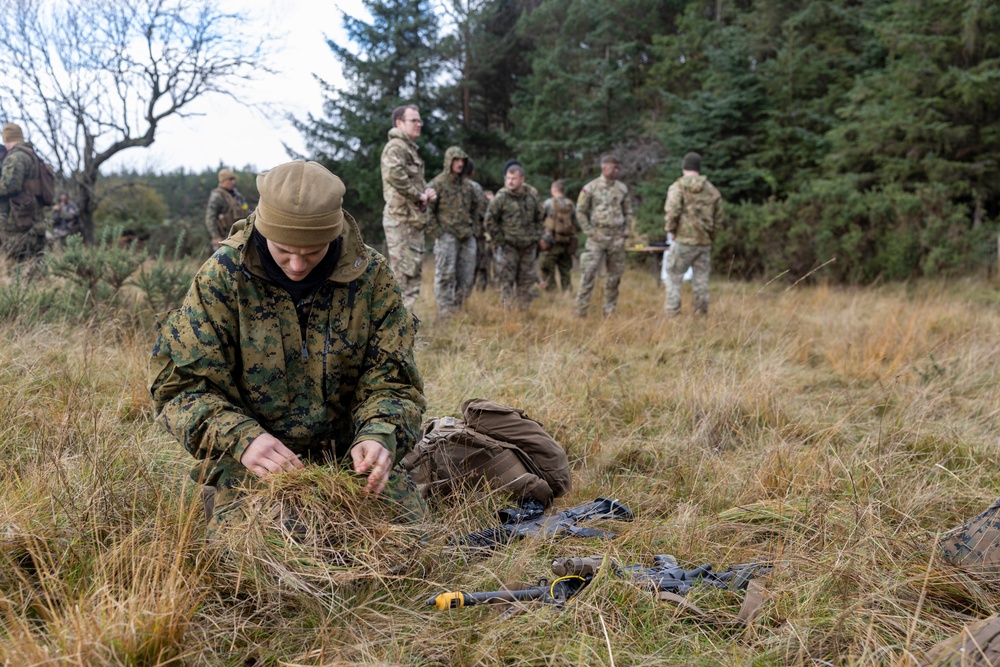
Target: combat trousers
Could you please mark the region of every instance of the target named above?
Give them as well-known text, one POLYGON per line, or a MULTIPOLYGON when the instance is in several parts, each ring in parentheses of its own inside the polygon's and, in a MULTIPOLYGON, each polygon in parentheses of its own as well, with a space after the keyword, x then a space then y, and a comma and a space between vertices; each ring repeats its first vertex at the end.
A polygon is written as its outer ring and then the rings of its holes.
POLYGON ((536 279, 534 267, 537 254, 537 243, 532 242, 525 245, 498 245, 494 247, 495 279, 500 286, 501 300, 505 308, 516 306, 522 310, 528 309, 531 299, 531 290, 535 283, 536 279))
POLYGON ((548 250, 540 253, 539 267, 540 279, 544 284, 547 291, 552 291, 556 289, 555 276, 558 271, 560 287, 563 292, 569 292, 571 288, 571 271, 573 262, 572 243, 556 243, 548 250))
POLYGON ((477 236, 477 257, 474 281, 475 288, 480 291, 484 291, 493 284, 491 278, 492 258, 492 253, 484 236, 477 236))
POLYGON ((400 288, 404 305, 412 311, 413 307, 419 296, 422 278, 422 269, 425 244, 424 231, 416 229, 411 225, 399 222, 384 215, 383 222, 389 262, 400 288))
MULTIPOLYGON (((215 463, 213 478, 214 486, 203 487, 202 497, 209 520, 208 531, 211 538, 219 529, 235 528, 244 524, 247 519, 244 512, 246 490, 251 489, 259 478, 228 454, 215 463)), ((397 523, 418 523, 427 519, 427 508, 408 472, 398 465, 392 469, 385 487, 378 497, 387 507, 397 523)), ((306 464, 324 462, 305 459, 306 464)))
POLYGON ((581 257, 581 284, 577 297, 576 314, 581 317, 586 316, 597 275, 602 262, 606 262, 607 274, 605 282, 603 313, 605 317, 610 316, 616 308, 621 277, 624 272, 626 255, 625 248, 625 237, 606 237, 600 240, 591 235, 587 240, 585 250, 581 257))
POLYGON ((693 270, 692 284, 694 296, 694 313, 704 315, 708 313, 709 297, 708 289, 711 264, 711 245, 688 245, 675 242, 671 247, 666 259, 666 271, 667 277, 665 303, 665 311, 668 316, 680 313, 683 276, 690 266, 693 270))
POLYGON ((434 242, 435 265, 434 291, 438 307, 439 315, 445 316, 458 310, 471 293, 475 275, 477 256, 477 241, 473 235, 461 240, 451 233, 443 233, 434 242))

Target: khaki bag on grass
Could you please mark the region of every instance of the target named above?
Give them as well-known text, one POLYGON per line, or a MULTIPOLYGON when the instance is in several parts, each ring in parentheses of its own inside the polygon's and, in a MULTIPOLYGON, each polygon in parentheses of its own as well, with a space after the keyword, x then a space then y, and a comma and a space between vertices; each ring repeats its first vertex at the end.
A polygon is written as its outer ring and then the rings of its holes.
POLYGON ((940 547, 943 557, 953 565, 970 569, 989 572, 1000 572, 1000 497, 982 513, 945 533, 940 543, 940 547))
POLYGON ((522 410, 483 399, 469 399, 462 404, 463 419, 448 417, 430 419, 423 425, 421 441, 401 461, 425 497, 455 492, 461 489, 485 485, 492 490, 510 494, 519 500, 534 500, 545 506, 571 489, 571 477, 566 452, 539 423, 527 417, 522 410))

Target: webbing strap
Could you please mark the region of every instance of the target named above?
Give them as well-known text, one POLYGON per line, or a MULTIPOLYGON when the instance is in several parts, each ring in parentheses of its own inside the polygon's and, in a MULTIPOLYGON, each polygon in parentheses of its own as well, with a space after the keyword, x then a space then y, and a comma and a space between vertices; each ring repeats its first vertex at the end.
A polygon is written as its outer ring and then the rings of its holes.
POLYGON ((717 623, 724 624, 749 625, 761 612, 766 596, 766 588, 756 580, 749 580, 744 599, 739 612, 734 620, 724 619, 708 614, 679 594, 668 591, 657 591, 656 600, 673 603, 684 609, 689 610, 699 617, 717 623))

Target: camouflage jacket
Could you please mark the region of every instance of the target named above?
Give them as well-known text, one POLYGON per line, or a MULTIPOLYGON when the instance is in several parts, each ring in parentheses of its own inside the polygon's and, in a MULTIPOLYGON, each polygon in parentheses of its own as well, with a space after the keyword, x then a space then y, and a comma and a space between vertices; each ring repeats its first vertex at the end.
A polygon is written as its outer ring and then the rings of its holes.
POLYGON ((248 206, 239 190, 235 188, 230 191, 218 186, 211 192, 206 209, 205 224, 211 239, 225 239, 229 234, 231 227, 236 221, 246 218, 249 212, 248 206))
POLYGON ((542 208, 536 194, 525 185, 519 193, 515 193, 503 187, 489 204, 484 222, 486 231, 493 243, 499 245, 512 245, 522 247, 537 243, 543 233, 543 217, 542 208))
POLYGON ((470 180, 469 182, 473 189, 476 202, 476 212, 474 218, 474 235, 478 238, 482 238, 485 233, 483 222, 490 201, 483 188, 478 182, 470 180))
POLYGON ((450 147, 445 154, 443 171, 432 180, 430 185, 437 193, 437 198, 428 208, 428 225, 437 233, 443 232, 452 234, 462 241, 474 234, 478 209, 478 201, 476 193, 470 181, 463 176, 451 173, 452 160, 468 158, 467 153, 456 147, 450 147))
POLYGON ((388 132, 389 141, 383 149, 381 156, 381 168, 383 195, 385 203, 383 215, 391 220, 401 224, 407 224, 422 229, 425 224, 424 212, 420 208, 420 198, 426 188, 424 174, 424 164, 418 153, 415 143, 400 129, 394 128, 388 132))
POLYGON ((267 279, 250 237, 254 216, 235 225, 230 236, 198 272, 181 307, 167 314, 160 324, 150 366, 150 390, 160 422, 196 459, 217 459, 227 453, 238 461, 252 440, 267 431, 298 454, 329 448, 342 458, 355 443, 368 439, 382 443, 398 462, 418 438, 425 403, 422 380, 412 356, 417 321, 403 305, 399 288, 385 258, 364 244, 354 218, 345 214, 343 253, 328 280, 298 306, 306 312, 303 325, 290 295, 267 279))
MULTIPOLYGON (((3 160, 0 170, 0 231, 7 233, 26 233, 35 228, 35 233, 44 233, 44 212, 42 207, 38 205, 34 195, 24 191, 24 181, 37 177, 37 168, 34 159, 24 151, 12 149, 3 160)), ((26 148, 33 150, 29 143, 23 143, 26 148)))
POLYGON ((664 207, 666 232, 673 234, 676 242, 689 245, 710 245, 716 231, 723 222, 722 197, 718 190, 703 175, 684 175, 670 186, 664 207))
POLYGON ((633 212, 627 186, 619 180, 609 181, 603 175, 585 185, 579 195, 576 207, 577 222, 583 232, 589 236, 597 232, 610 238, 624 238, 630 232, 633 222, 633 212))

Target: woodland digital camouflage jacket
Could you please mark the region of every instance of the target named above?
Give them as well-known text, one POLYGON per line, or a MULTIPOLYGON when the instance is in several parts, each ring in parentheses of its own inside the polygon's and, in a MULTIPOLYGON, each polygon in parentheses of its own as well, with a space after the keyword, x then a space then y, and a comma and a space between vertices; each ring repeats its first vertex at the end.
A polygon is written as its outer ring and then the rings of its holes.
POLYGON ((581 189, 576 206, 577 221, 583 232, 590 236, 596 231, 611 237, 624 237, 630 232, 633 222, 633 213, 627 186, 619 180, 610 181, 602 175, 588 183, 581 189))
MULTIPOLYGON (((4 158, 0 172, 0 231, 10 234, 32 231, 33 227, 44 222, 42 207, 38 206, 34 195, 24 192, 24 181, 38 176, 34 157, 16 147, 4 158)), ((17 145, 34 151, 29 142, 17 145)), ((43 233, 44 229, 40 227, 38 233, 43 233)))
POLYGON ((397 283, 384 257, 363 244, 356 222, 345 213, 343 253, 330 277, 315 291, 303 330, 290 294, 267 279, 250 237, 254 216, 237 223, 221 248, 200 268, 181 307, 163 318, 151 360, 150 389, 160 422, 198 459, 217 458, 226 452, 238 461, 252 440, 266 431, 300 454, 320 448, 333 450, 343 458, 353 444, 368 439, 379 441, 398 461, 418 438, 424 404, 423 383, 412 356, 417 321, 402 303, 397 283))
POLYGON ((467 154, 459 148, 453 146, 446 151, 444 159, 444 169, 428 185, 437 192, 437 199, 429 206, 428 217, 429 231, 436 233, 444 232, 452 234, 462 241, 474 234, 479 204, 477 194, 470 181, 463 176, 451 173, 452 160, 468 158, 467 154))
POLYGON ((688 245, 711 245, 716 229, 722 224, 722 196, 704 175, 684 175, 670 186, 664 207, 666 232, 673 234, 676 242, 688 245))
POLYGON ((419 209, 419 201, 425 190, 424 164, 418 153, 415 143, 400 129, 394 128, 388 132, 388 141, 381 154, 381 170, 383 193, 385 204, 383 215, 397 222, 412 225, 422 229, 425 223, 424 213, 419 209))
POLYGON ((524 246, 537 243, 543 233, 543 211, 536 191, 525 184, 519 193, 515 193, 503 187, 489 203, 484 222, 486 231, 494 244, 524 246))

